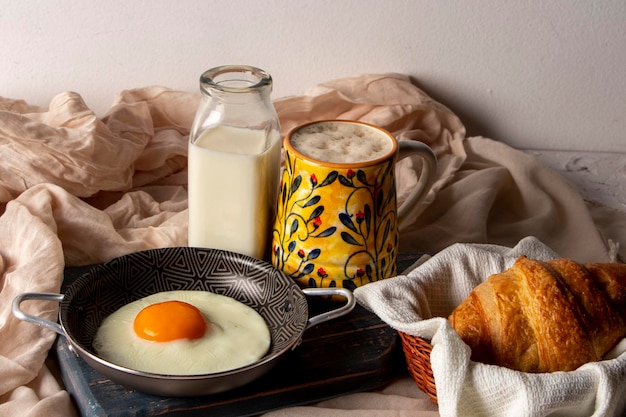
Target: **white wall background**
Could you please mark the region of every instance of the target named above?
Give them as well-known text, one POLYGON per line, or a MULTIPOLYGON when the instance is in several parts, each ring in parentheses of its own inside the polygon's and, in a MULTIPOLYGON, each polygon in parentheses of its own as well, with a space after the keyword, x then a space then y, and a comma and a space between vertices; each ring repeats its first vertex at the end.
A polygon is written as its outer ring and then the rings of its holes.
POLYGON ((197 91, 199 74, 212 66, 236 63, 256 65, 269 71, 274 79, 274 98, 297 94, 311 86, 332 79, 366 73, 400 72, 410 75, 421 88, 456 112, 467 126, 470 135, 484 135, 522 149, 537 149, 626 152, 626 3, 622 0, 431 0, 136 0, 76 1, 0 0, 0 96, 23 99, 32 104, 46 106, 55 94, 68 90, 79 92, 90 107, 103 116, 120 90, 156 84, 187 91, 197 91))

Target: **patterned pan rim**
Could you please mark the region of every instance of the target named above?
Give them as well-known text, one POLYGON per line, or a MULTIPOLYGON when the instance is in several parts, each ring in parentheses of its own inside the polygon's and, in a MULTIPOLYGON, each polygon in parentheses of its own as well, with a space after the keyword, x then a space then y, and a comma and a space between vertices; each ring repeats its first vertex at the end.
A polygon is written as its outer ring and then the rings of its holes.
MULTIPOLYGON (((60 304, 59 313, 59 321, 65 336, 70 342, 70 349, 75 349, 92 361, 116 371, 138 376, 156 379, 175 380, 203 380, 228 376, 237 374, 263 366, 273 361, 295 347, 301 342, 302 336, 307 327, 308 313, 308 306, 305 294, 296 283, 280 271, 274 268, 267 262, 241 254, 213 248, 179 247, 165 247, 145 250, 122 255, 98 265, 81 275, 68 287, 60 304), (67 313, 79 291, 88 285, 94 285, 93 280, 104 271, 123 260, 131 263, 137 258, 154 257, 169 251, 180 252, 200 252, 217 254, 232 258, 253 268, 265 268, 268 276, 279 277, 289 288, 293 289, 292 293, 297 297, 298 308, 302 309, 303 320, 299 320, 298 330, 294 332, 289 342, 280 349, 275 351, 271 351, 259 360, 249 365, 220 372, 204 374, 180 375, 163 374, 140 371, 115 364, 102 358, 77 339, 67 327, 67 313)), ((274 336, 272 332, 272 346, 274 343, 274 336)))

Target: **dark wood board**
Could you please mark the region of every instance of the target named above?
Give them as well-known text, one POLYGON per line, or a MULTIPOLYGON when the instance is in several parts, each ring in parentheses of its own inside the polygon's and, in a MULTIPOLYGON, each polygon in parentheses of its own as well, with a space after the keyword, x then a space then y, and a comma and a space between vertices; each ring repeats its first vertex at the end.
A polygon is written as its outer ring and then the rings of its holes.
MULTIPOLYGON (((358 305, 350 314, 313 327, 305 331, 302 342, 296 349, 284 355, 270 372, 250 384, 228 392, 206 396, 186 398, 160 397, 141 393, 124 387, 111 381, 93 369, 69 348, 64 337, 58 338, 54 349, 65 385, 82 416, 99 417, 182 416, 188 417, 212 415, 227 416, 250 416, 281 408, 307 404, 350 393, 379 389, 407 371, 398 334, 374 314, 358 305)), ((64 288, 89 268, 67 269, 64 283, 64 288)), ((310 308, 313 315, 329 305, 311 300, 310 308)), ((415 257, 405 256, 399 262, 398 268, 408 266, 415 257)))
POLYGON ((129 390, 111 381, 90 367, 79 357, 70 351, 64 338, 57 339, 56 350, 64 383, 84 416, 135 416, 156 415, 179 416, 203 416, 207 415, 238 416, 254 415, 274 409, 310 403, 348 393, 369 390, 383 386, 395 378, 404 368, 396 332, 380 322, 360 306, 349 315, 314 327, 306 331, 301 345, 283 357, 274 369, 264 376, 248 385, 229 392, 202 397, 184 398, 157 397, 129 390))

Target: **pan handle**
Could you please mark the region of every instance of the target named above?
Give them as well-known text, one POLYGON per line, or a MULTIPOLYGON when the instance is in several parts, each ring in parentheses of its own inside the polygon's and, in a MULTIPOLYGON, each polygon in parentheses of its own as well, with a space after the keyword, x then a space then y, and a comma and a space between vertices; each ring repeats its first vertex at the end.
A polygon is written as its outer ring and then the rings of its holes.
POLYGON ((314 316, 309 319, 306 329, 318 324, 340 317, 352 311, 355 306, 356 302, 354 297, 352 291, 344 288, 304 288, 302 290, 305 295, 310 296, 339 296, 346 299, 346 303, 340 307, 314 316))
POLYGON ((23 321, 30 322, 54 331, 59 334, 65 336, 63 329, 59 324, 28 314, 20 309, 20 305, 23 301, 30 300, 34 300, 55 301, 60 303, 63 300, 64 294, 46 293, 24 293, 14 298, 12 305, 12 312, 15 317, 23 321))
MULTIPOLYGON (((312 317, 308 320, 307 329, 313 326, 345 315, 352 311, 356 303, 355 299, 351 291, 344 288, 306 288, 302 290, 306 296, 339 296, 346 299, 346 303, 340 307, 320 314, 312 317)), ((21 310, 20 306, 23 301, 30 300, 40 300, 62 302, 64 294, 46 293, 24 293, 14 298, 12 305, 12 312, 15 317, 23 321, 30 322, 54 331, 61 335, 66 335, 59 324, 28 314, 21 310)))

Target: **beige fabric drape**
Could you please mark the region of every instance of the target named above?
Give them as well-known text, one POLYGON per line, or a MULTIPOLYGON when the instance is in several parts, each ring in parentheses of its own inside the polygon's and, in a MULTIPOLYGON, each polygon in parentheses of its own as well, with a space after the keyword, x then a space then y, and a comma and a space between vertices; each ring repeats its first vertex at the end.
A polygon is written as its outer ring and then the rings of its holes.
MULTIPOLYGON (((20 100, 0 98, 0 396, 0 416, 69 416, 74 412, 69 397, 52 375, 46 357, 55 335, 50 331, 16 320, 9 311, 13 297, 22 292, 59 292, 64 267, 97 263, 137 250, 187 244, 186 156, 187 136, 200 96, 155 86, 122 92, 106 116, 99 120, 76 93, 67 92, 52 98, 49 108, 38 108, 20 100)), ((455 242, 486 242, 512 246, 524 236, 535 235, 562 255, 582 261, 606 261, 623 249, 617 243, 626 241, 624 213, 589 206, 562 179, 534 159, 495 140, 477 137, 466 138, 463 122, 450 110, 429 98, 403 74, 364 75, 332 81, 313 87, 301 95, 275 100, 284 133, 302 122, 323 119, 355 119, 383 126, 403 140, 420 140, 432 146, 439 159, 438 178, 409 229, 402 231, 401 251, 436 252, 455 242)), ((408 378, 404 378, 377 392, 348 395, 313 406, 274 412, 270 415, 436 415, 436 409, 408 378)), ((400 202, 416 180, 417 161, 403 161, 397 172, 400 202)), ((55 303, 30 302, 23 307, 30 313, 53 320, 58 312, 55 303)))

